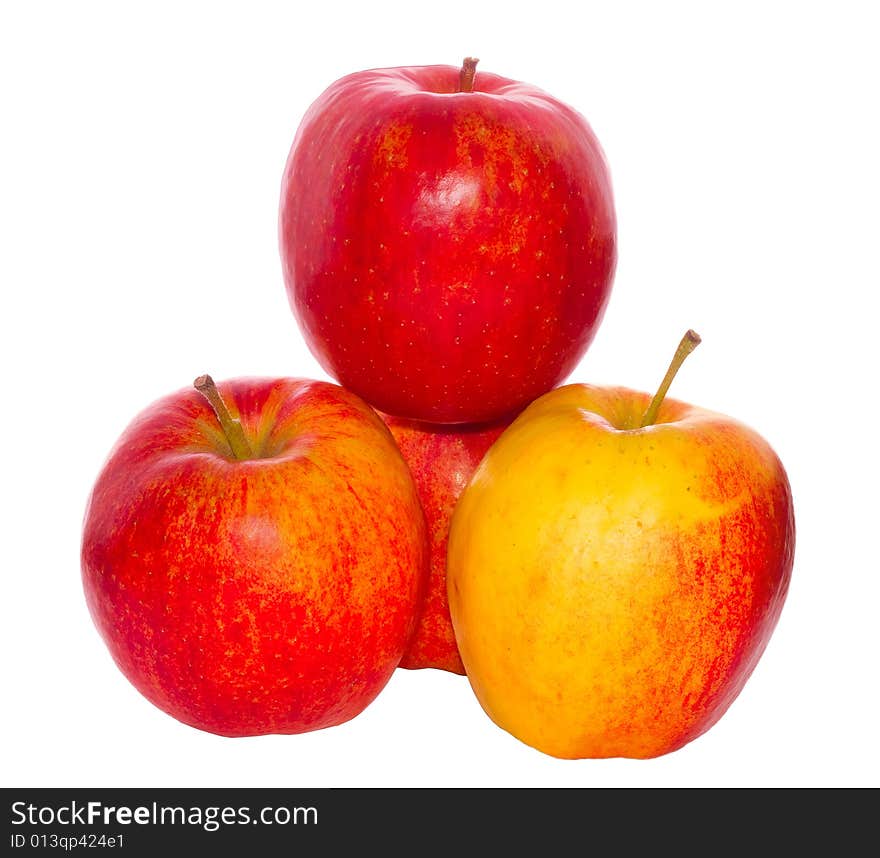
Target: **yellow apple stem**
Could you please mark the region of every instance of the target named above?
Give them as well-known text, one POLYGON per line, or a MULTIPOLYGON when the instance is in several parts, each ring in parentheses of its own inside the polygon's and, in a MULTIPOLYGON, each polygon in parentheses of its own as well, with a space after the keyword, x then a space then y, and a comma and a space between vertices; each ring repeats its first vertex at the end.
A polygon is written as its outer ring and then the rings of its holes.
POLYGON ((700 336, 692 330, 688 330, 682 338, 673 357, 665 376, 651 402, 642 419, 640 427, 652 426, 656 420, 660 407, 675 376, 686 358, 696 347, 701 341, 700 336))
POLYGON ((198 377, 193 383, 195 388, 208 400, 214 411, 236 459, 241 460, 252 458, 253 454, 245 435, 239 419, 234 418, 229 411, 214 382, 210 375, 205 374, 198 377))
POLYGON ((471 57, 466 57, 463 62, 460 72, 459 83, 459 92, 472 92, 473 90, 476 67, 479 59, 471 57))

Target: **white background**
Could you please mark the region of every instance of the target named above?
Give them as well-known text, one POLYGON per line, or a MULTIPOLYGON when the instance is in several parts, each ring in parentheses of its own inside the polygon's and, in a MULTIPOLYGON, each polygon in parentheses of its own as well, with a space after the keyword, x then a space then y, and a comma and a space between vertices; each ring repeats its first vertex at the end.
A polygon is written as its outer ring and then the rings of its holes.
POLYGON ((0 285, 2 289, 2 688, 2 786, 880 786, 878 740, 878 359, 878 52, 871 3, 588 3, 478 0, 456 4, 336 3, 3 3, 0 23, 0 285), (787 466, 795 498, 798 540, 790 595, 769 647, 743 692, 719 723, 686 748, 656 760, 559 761, 526 747, 488 721, 464 678, 436 671, 398 671, 374 703, 347 725, 300 736, 226 740, 183 726, 145 701, 116 670, 86 611, 79 576, 79 537, 86 496, 111 445, 137 410, 207 371, 219 379, 245 374, 324 376, 303 345, 282 286, 275 231, 281 170, 301 114, 329 83, 348 72, 379 66, 459 63, 466 54, 480 57, 479 68, 536 84, 583 112, 602 142, 612 170, 619 222, 619 265, 609 309, 593 346, 569 379, 654 390, 683 331, 693 326, 704 338, 675 381, 671 395, 739 417, 766 436, 787 466))

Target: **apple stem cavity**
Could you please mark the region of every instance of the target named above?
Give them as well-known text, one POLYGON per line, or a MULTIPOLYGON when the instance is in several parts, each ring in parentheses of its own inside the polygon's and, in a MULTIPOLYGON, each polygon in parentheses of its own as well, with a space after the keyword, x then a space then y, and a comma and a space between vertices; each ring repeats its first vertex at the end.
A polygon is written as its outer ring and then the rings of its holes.
POLYGON ((213 409, 236 460, 245 460, 253 457, 253 453, 245 435, 239 419, 233 417, 229 411, 213 380, 210 375, 204 374, 195 379, 193 383, 195 388, 207 399, 213 409))
POLYGON ((460 72, 459 81, 459 92, 473 92, 476 69, 479 59, 471 57, 466 57, 463 62, 460 72))
POLYGON ((701 337, 694 331, 689 329, 682 338, 671 361, 667 371, 661 383, 641 421, 640 429, 654 424, 663 401, 674 378, 687 356, 692 352, 701 341, 701 337))

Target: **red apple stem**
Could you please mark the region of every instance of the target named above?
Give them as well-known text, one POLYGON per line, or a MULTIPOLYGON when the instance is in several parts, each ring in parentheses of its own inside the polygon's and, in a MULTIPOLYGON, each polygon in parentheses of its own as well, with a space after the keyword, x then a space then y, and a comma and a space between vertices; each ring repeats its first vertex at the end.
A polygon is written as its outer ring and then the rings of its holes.
POLYGON ((459 83, 459 92, 473 92, 476 69, 479 59, 471 57, 466 57, 463 62, 460 72, 459 83))
POLYGON ((688 330, 682 338, 673 357, 665 376, 652 400, 641 421, 640 428, 654 424, 663 401, 674 378, 687 356, 692 352, 701 341, 700 336, 692 330, 688 330))
POLYGON ((213 380, 210 375, 206 374, 200 376, 193 381, 194 386, 208 401, 212 407, 229 444, 235 458, 241 460, 252 458, 253 454, 242 427, 239 419, 233 417, 229 411, 213 380))

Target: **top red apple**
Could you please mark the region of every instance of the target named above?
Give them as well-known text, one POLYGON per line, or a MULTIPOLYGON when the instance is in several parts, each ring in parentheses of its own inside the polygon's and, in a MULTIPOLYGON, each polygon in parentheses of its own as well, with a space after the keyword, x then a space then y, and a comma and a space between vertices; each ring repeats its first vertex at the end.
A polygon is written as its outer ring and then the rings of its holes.
POLYGON ((532 85, 474 69, 477 61, 468 59, 461 69, 444 65, 374 69, 351 74, 333 83, 308 109, 296 133, 283 176, 279 224, 281 261, 290 303, 310 350, 336 380, 387 414, 440 423, 484 422, 510 414, 563 380, 572 371, 594 338, 608 301, 616 264, 616 221, 609 172, 600 144, 582 114, 532 85))

